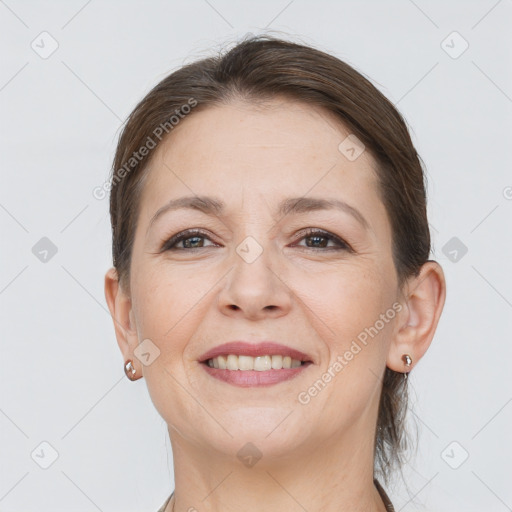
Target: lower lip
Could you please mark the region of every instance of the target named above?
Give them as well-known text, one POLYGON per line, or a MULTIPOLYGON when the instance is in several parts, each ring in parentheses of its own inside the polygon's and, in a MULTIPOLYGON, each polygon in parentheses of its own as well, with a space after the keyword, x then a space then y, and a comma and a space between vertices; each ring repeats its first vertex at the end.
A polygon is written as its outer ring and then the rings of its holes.
POLYGON ((306 370, 312 363, 308 362, 299 367, 287 369, 261 371, 249 370, 228 370, 212 368, 207 364, 201 362, 201 365, 210 376, 233 385, 241 387, 250 387, 269 386, 292 379, 306 370))

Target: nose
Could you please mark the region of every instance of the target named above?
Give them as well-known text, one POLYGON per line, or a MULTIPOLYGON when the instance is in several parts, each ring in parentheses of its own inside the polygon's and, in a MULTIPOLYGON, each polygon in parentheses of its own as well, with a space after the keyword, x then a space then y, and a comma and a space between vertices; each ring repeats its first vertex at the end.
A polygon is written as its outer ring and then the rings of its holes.
POLYGON ((275 250, 270 247, 263 249, 254 240, 247 245, 241 244, 234 253, 232 260, 232 270, 227 274, 224 285, 219 294, 219 308, 225 315, 257 321, 266 318, 275 318, 288 314, 292 304, 292 291, 288 286, 281 266, 277 263, 278 257, 275 250), (261 252, 254 260, 254 251, 261 252))

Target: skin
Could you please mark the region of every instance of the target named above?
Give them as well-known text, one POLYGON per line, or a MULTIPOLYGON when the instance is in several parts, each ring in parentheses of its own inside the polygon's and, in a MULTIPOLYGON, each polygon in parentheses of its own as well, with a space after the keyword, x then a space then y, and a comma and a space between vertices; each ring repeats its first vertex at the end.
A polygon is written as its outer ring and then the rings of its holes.
POLYGON ((181 122, 155 151, 141 199, 141 209, 133 248, 129 291, 120 286, 114 268, 105 273, 105 293, 123 360, 132 359, 138 375, 144 377, 154 406, 167 423, 173 451, 176 494, 166 510, 228 511, 386 511, 373 482, 373 444, 382 379, 386 366, 398 372, 408 371, 400 357, 409 353, 415 366, 429 347, 445 301, 445 279, 440 265, 427 261, 419 276, 399 287, 391 250, 391 225, 378 193, 374 160, 367 150, 351 162, 337 148, 349 133, 334 117, 306 104, 277 98, 264 105, 239 101, 194 112, 181 122), (221 343, 241 339, 251 342, 274 340, 308 353, 315 363, 295 378, 269 387, 238 388, 210 377, 197 360, 204 352, 221 343), (308 390, 350 347, 364 329, 371 326, 397 302, 402 308, 307 405, 298 400, 299 392, 308 390), (368 230, 346 211, 322 210, 280 217, 274 212, 281 199, 302 196, 341 199, 357 209, 369 224, 368 230), (178 210, 162 215, 147 231, 152 215, 170 200, 189 195, 213 195, 227 204, 222 218, 191 210, 178 210), (165 241, 178 232, 191 228, 203 229, 207 235, 188 235, 193 251, 179 241, 176 251, 160 251, 165 241), (336 242, 304 236, 300 231, 309 227, 324 230, 345 240, 355 251, 335 250, 336 242), (248 235, 256 239, 263 251, 256 260, 248 264, 235 250, 248 235), (147 367, 133 354, 140 341, 148 339, 161 351, 158 357, 147 367), (263 456, 249 468, 236 457, 239 450, 251 441, 263 456))

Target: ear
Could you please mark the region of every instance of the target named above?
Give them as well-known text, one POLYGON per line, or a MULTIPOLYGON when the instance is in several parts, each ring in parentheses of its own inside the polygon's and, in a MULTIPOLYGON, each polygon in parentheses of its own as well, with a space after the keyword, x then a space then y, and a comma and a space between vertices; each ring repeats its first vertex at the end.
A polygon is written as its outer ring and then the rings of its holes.
POLYGON ((446 284, 442 268, 437 262, 428 260, 421 268, 419 275, 408 280, 404 288, 402 303, 403 308, 400 314, 395 335, 391 343, 386 363, 389 368, 397 372, 403 373, 408 372, 415 366, 428 349, 433 338, 441 314, 443 309, 446 295, 446 284), (403 354, 408 354, 412 360, 411 366, 407 367, 402 359, 403 354))
POLYGON ((138 358, 133 354, 138 345, 138 337, 132 307, 132 302, 130 297, 122 288, 119 281, 117 272, 115 268, 110 268, 105 275, 105 282, 104 286, 105 296, 114 324, 116 338, 119 347, 123 356, 123 365, 127 359, 131 359, 138 375, 142 376, 142 366, 138 358))

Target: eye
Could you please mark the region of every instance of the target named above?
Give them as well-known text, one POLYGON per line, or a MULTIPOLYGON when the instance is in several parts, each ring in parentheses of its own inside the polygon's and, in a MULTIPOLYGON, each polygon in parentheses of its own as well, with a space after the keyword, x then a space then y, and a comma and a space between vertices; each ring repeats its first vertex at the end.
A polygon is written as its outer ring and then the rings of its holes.
POLYGON ((210 240, 205 233, 199 230, 190 229, 179 233, 173 236, 168 240, 164 244, 161 251, 167 251, 190 250, 199 249, 204 247, 201 242, 202 239, 210 240), (184 242, 184 247, 176 247, 180 242, 184 242))
POLYGON ((306 242, 306 248, 314 250, 322 249, 338 251, 343 250, 350 252, 354 252, 350 245, 334 234, 321 230, 311 228, 301 232, 302 236, 298 241, 310 239, 310 243, 306 242), (334 242, 334 247, 327 247, 328 242, 334 242))
MULTIPOLYGON (((324 249, 328 251, 343 251, 354 252, 350 245, 337 236, 326 231, 311 228, 299 233, 303 236, 298 240, 309 240, 312 242, 306 242, 306 246, 302 246, 309 250, 315 251, 319 249, 324 249), (328 247, 329 242, 333 242, 334 246, 328 247)), ((195 229, 191 229, 179 233, 173 236, 163 244, 161 251, 177 251, 201 249, 206 247, 202 241, 211 239, 203 231, 195 229), (183 247, 177 247, 177 245, 183 242, 183 247)), ((209 246, 218 246, 218 244, 213 243, 209 246)))

